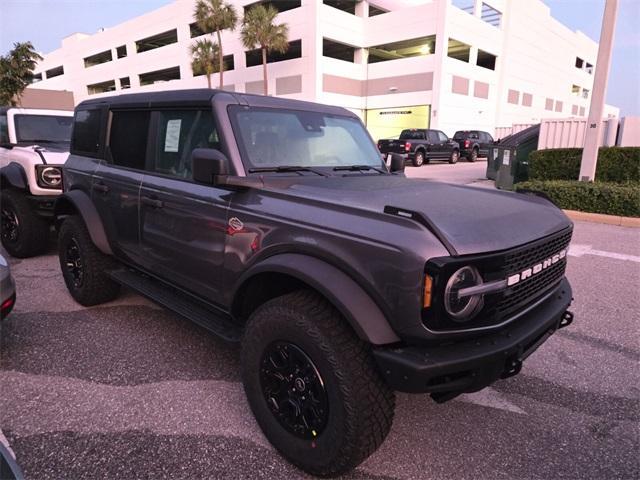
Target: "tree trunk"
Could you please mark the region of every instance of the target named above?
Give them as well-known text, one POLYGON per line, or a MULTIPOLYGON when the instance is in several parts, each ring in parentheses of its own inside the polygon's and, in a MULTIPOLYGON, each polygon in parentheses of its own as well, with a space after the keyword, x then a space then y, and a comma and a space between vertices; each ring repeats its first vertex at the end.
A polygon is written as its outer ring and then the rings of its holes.
POLYGON ((208 73, 206 75, 208 86, 209 89, 211 89, 211 75, 212 74, 208 73))
POLYGON ((223 54, 223 50, 221 41, 221 37, 220 30, 217 30, 218 43, 219 49, 219 69, 220 79, 219 88, 223 90, 223 75, 224 67, 223 54))
POLYGON ((267 66, 267 51, 265 47, 262 47, 262 51, 263 73, 263 78, 264 96, 268 95, 268 87, 267 66))

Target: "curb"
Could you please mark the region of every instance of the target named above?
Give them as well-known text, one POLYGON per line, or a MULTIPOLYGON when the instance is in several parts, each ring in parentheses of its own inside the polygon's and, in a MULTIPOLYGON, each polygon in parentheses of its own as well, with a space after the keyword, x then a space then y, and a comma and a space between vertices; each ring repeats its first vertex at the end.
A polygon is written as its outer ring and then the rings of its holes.
POLYGON ((594 213, 584 212, 572 210, 563 210, 564 212, 571 220, 605 224, 636 228, 640 228, 640 218, 636 217, 627 217, 594 213))

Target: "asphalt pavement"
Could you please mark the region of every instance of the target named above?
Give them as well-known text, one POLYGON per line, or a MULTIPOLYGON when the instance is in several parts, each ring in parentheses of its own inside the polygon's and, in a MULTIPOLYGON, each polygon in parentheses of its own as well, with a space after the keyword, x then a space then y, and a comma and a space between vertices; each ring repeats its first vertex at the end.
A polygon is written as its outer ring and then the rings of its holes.
MULTIPOLYGON (((48 255, 26 260, 10 259, 18 290, 18 303, 3 328, 0 376, 0 426, 28 479, 87 478, 307 478, 278 455, 262 435, 249 410, 240 383, 237 347, 226 343, 187 321, 127 291, 111 304, 90 308, 79 307, 68 295, 61 276, 53 245, 48 255)), ((574 325, 557 333, 525 362, 522 373, 479 392, 437 406, 427 395, 398 394, 395 422, 386 442, 348 478, 447 479, 640 479, 640 371, 638 365, 640 358, 640 229, 576 222, 567 273, 574 289, 574 325)), ((408 175, 480 185, 486 163, 461 164, 435 164, 408 170, 408 175)))

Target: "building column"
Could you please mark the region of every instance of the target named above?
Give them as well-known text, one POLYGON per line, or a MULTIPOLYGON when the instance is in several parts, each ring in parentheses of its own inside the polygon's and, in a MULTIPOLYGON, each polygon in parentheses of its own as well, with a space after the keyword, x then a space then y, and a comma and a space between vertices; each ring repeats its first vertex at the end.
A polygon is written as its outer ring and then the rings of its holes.
POLYGON ((366 0, 356 1, 355 14, 356 16, 364 18, 367 18, 369 14, 369 2, 366 0))

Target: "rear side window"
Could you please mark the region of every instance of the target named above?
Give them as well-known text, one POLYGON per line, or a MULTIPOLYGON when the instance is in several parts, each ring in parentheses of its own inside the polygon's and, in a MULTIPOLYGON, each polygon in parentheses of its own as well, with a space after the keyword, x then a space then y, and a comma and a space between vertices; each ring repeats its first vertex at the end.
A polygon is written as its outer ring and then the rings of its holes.
POLYGON ((400 136, 400 139, 424 139, 424 132, 416 130, 403 130, 400 136))
POLYGON ((428 141, 431 143, 437 143, 439 142, 439 138, 437 132, 435 131, 428 131, 428 141))
POLYGON ((205 110, 172 110, 159 112, 158 133, 156 137, 155 154, 151 167, 153 171, 167 175, 188 179, 192 179, 191 152, 197 148, 205 148, 220 149, 220 143, 212 112, 205 110))
POLYGON ((148 136, 150 113, 149 111, 114 111, 112 114, 109 143, 109 149, 111 160, 115 165, 129 168, 142 170, 145 168, 148 136))
POLYGON ((72 152, 92 156, 98 156, 102 148, 101 142, 102 114, 101 110, 96 109, 94 110, 78 110, 75 115, 73 131, 72 152))

